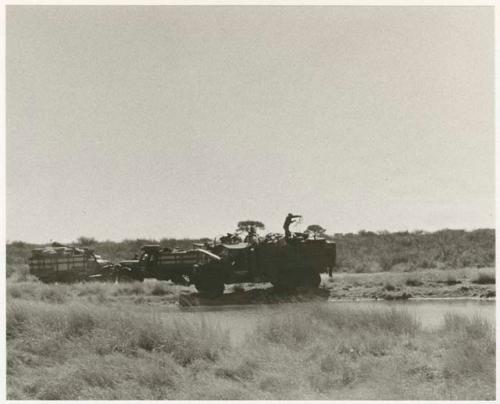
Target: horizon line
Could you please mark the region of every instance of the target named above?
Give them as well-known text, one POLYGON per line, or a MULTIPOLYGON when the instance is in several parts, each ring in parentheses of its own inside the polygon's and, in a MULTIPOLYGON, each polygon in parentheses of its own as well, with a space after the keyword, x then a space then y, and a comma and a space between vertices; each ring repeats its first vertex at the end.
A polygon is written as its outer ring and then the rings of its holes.
MULTIPOLYGON (((357 231, 345 232, 325 233, 325 236, 334 237, 337 235, 347 235, 351 234, 358 235, 363 232, 379 235, 386 233, 390 234, 405 233, 414 234, 419 233, 430 234, 445 231, 457 231, 472 232, 482 230, 491 230, 496 231, 496 227, 482 227, 466 229, 467 228, 446 228, 448 227, 430 231, 422 229, 402 230, 391 231, 387 230, 374 230, 361 229, 357 231)), ((215 239, 221 236, 219 235, 212 237, 202 236, 198 237, 188 236, 176 236, 148 237, 124 238, 120 240, 112 239, 105 239, 99 240, 97 237, 81 235, 75 240, 60 242, 63 244, 71 244, 78 243, 76 240, 81 237, 90 239, 94 239, 96 243, 107 242, 120 243, 130 241, 144 240, 161 242, 163 240, 188 240, 215 239)), ((27 241, 16 239, 12 240, 6 239, 6 245, 21 242, 27 244, 33 244, 37 245, 42 244, 48 244, 61 241, 52 239, 45 242, 39 242, 27 241)), ((264 234, 274 233, 273 232, 261 233, 264 234)))

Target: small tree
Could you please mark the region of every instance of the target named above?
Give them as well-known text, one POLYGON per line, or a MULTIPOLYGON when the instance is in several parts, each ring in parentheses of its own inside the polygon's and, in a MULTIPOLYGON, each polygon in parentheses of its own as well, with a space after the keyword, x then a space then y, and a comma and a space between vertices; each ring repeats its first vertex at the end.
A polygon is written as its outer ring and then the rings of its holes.
POLYGON ((322 226, 315 224, 311 225, 309 225, 306 230, 306 232, 308 232, 312 234, 314 238, 323 236, 326 231, 322 226))
POLYGON ((265 226, 262 222, 258 221, 250 220, 244 220, 246 221, 242 221, 238 222, 237 227, 237 231, 244 231, 248 232, 251 226, 255 227, 255 229, 265 230, 265 226))
POLYGON ((77 239, 77 244, 81 246, 87 247, 93 245, 95 245, 97 242, 95 238, 91 237, 88 237, 82 236, 77 239))

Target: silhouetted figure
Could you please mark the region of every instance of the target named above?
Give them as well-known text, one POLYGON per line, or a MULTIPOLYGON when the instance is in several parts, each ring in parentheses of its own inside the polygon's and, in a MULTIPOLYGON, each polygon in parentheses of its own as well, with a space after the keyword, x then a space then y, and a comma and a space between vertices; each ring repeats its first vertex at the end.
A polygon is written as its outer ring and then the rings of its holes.
POLYGON ((248 233, 244 240, 244 241, 252 244, 257 242, 257 234, 255 226, 250 226, 248 229, 248 233))
POLYGON ((289 229, 290 225, 295 221, 293 220, 302 216, 298 215, 294 215, 291 213, 289 213, 286 217, 283 227, 285 232, 285 237, 287 240, 291 238, 291 233, 289 229))

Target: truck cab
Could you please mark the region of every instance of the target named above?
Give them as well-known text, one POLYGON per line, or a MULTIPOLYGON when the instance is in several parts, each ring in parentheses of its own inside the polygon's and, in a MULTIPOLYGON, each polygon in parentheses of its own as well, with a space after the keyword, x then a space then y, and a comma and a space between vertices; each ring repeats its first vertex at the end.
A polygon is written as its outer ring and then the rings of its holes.
POLYGON ((168 248, 163 248, 159 245, 144 245, 141 248, 137 259, 133 260, 120 261, 121 273, 133 279, 140 280, 147 278, 155 278, 159 280, 170 280, 175 283, 182 284, 189 284, 188 278, 192 273, 195 264, 202 262, 207 263, 207 255, 205 250, 197 248, 186 250, 180 250, 168 248))

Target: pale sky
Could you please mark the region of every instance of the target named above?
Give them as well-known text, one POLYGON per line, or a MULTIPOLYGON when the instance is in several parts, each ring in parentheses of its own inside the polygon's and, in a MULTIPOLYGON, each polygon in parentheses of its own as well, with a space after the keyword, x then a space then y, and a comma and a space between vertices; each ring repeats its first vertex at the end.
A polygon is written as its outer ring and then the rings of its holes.
POLYGON ((303 227, 320 223, 329 233, 388 230, 399 230, 494 227, 494 7, 421 7, 141 6, 7 6, 7 239, 36 242, 71 241, 82 235, 105 239, 215 236, 233 230, 240 219, 262 220, 270 231, 279 231, 288 211, 304 215, 303 227))

